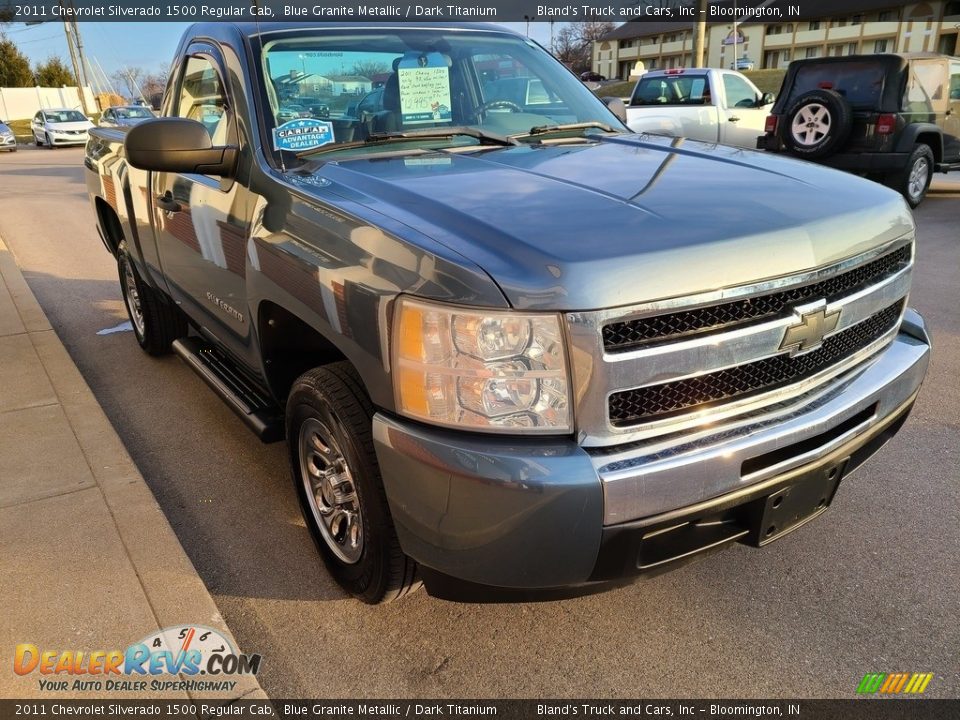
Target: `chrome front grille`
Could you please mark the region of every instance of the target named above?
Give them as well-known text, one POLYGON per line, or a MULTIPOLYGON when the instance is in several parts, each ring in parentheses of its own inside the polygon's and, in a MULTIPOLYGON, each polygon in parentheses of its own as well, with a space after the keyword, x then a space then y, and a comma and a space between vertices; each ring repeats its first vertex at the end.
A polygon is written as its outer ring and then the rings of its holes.
POLYGON ((683 380, 613 393, 609 402, 611 423, 619 428, 640 422, 666 418, 695 407, 701 411, 722 402, 745 398, 760 392, 771 391, 810 377, 829 368, 869 346, 892 330, 900 319, 904 303, 899 301, 864 321, 826 339, 820 348, 807 354, 792 357, 784 354, 683 380))
POLYGON ((572 349, 578 440, 584 447, 603 447, 657 438, 736 419, 808 397, 811 391, 841 382, 893 340, 905 308, 912 270, 913 237, 908 237, 821 269, 747 286, 736 286, 689 297, 652 302, 645 305, 589 312, 571 312, 565 318, 572 349))
POLYGON ((724 331, 736 327, 773 318, 784 314, 789 315, 793 306, 812 300, 824 298, 828 303, 889 278, 909 265, 911 258, 911 247, 904 246, 875 260, 820 281, 754 297, 747 297, 721 304, 608 324, 603 327, 604 348, 609 352, 623 352, 648 344, 676 340, 698 334, 724 331))

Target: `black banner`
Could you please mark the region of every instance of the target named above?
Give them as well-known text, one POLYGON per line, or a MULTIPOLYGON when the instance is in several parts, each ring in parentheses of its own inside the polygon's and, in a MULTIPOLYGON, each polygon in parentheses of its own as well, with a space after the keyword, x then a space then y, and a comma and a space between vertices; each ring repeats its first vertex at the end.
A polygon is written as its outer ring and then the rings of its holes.
POLYGON ((689 23, 702 19, 711 22, 755 21, 773 23, 871 11, 897 4, 862 0, 824 2, 820 0, 710 0, 701 14, 697 0, 613 0, 609 2, 566 2, 555 0, 465 0, 458 2, 422 0, 413 3, 402 0, 158 0, 0 0, 0 19, 12 22, 51 22, 73 19, 80 22, 152 21, 163 22, 239 21, 282 22, 486 21, 571 22, 607 21, 619 24, 627 21, 689 23))
POLYGON ((325 700, 217 701, 49 700, 0 700, 0 718, 92 717, 211 718, 361 718, 365 719, 434 718, 496 718, 510 720, 549 718, 585 720, 607 718, 696 718, 704 720, 727 720, 731 718, 801 718, 809 720, 935 720, 960 717, 960 700, 897 699, 887 698, 848 700, 443 700, 325 700))

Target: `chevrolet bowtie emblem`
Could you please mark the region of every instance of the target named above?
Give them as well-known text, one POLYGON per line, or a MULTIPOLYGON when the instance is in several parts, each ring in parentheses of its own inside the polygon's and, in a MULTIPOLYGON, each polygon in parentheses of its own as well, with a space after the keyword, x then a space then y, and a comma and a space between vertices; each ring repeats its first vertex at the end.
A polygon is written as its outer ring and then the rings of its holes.
POLYGON ((828 314, 825 299, 814 303, 795 308, 794 313, 797 318, 797 322, 787 328, 780 346, 780 350, 790 352, 791 356, 815 350, 821 346, 825 335, 834 331, 839 323, 840 315, 840 309, 828 314))

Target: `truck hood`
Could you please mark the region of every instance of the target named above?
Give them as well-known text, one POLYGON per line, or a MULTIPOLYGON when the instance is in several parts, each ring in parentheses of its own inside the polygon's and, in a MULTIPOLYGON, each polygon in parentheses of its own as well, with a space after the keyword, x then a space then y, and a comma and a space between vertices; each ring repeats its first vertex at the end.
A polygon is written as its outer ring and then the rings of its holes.
POLYGON ((913 231, 912 215, 899 195, 875 183, 808 163, 730 147, 702 144, 683 139, 618 135, 587 144, 526 146, 461 153, 396 154, 328 162, 307 168, 331 191, 360 203, 440 242, 481 267, 496 281, 512 306, 525 309, 588 310, 653 301, 750 283, 819 267, 860 253, 913 231))

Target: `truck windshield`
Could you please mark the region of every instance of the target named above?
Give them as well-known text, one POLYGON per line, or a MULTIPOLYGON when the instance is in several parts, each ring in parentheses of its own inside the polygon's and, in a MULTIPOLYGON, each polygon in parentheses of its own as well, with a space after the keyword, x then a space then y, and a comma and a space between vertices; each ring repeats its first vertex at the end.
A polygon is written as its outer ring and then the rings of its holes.
POLYGON ((352 148, 366 140, 383 135, 452 127, 475 129, 479 133, 411 133, 410 141, 432 146, 478 145, 481 135, 532 139, 531 128, 587 124, 582 134, 607 132, 596 124, 627 131, 605 106, 571 73, 536 44, 516 35, 491 31, 409 28, 298 32, 267 34, 263 39, 262 64, 267 99, 272 117, 271 139, 274 151, 287 150, 301 153, 322 147, 327 154, 341 145, 352 148))

